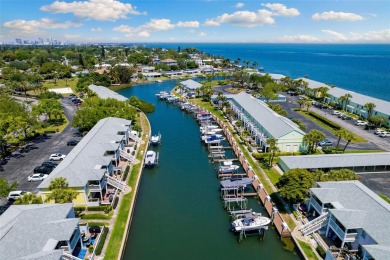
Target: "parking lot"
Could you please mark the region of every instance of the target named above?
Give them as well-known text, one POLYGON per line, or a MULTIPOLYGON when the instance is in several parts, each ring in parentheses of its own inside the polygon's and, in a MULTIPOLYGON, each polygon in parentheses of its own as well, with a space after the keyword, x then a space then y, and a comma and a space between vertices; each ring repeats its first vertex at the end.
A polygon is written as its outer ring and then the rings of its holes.
MULTIPOLYGON (((374 130, 365 130, 363 126, 358 126, 354 125, 355 120, 343 120, 336 115, 332 115, 333 109, 320 109, 314 106, 309 109, 320 115, 328 118, 333 121, 337 124, 361 137, 365 138, 369 142, 365 143, 352 143, 348 145, 348 150, 379 150, 390 151, 390 137, 384 138, 378 136, 374 134, 374 130)), ((306 133, 313 129, 316 129, 324 133, 325 133, 327 139, 331 140, 336 145, 338 138, 332 133, 326 129, 301 115, 297 112, 292 109, 300 107, 297 103, 299 96, 290 96, 286 93, 282 93, 292 102, 282 102, 278 103, 288 112, 288 117, 297 119, 305 124, 307 128, 306 133)), ((341 139, 340 146, 341 147, 345 146, 345 141, 341 139)))
POLYGON ((23 190, 33 192, 37 192, 37 187, 40 183, 40 181, 36 182, 28 182, 27 177, 33 173, 33 169, 45 161, 49 161, 50 154, 57 153, 67 154, 72 150, 73 146, 67 146, 67 142, 70 140, 80 140, 82 137, 77 136, 78 130, 71 126, 73 116, 77 108, 67 97, 61 100, 65 113, 69 123, 61 133, 50 134, 45 138, 39 138, 33 141, 35 148, 22 153, 20 158, 11 158, 3 167, 3 171, 0 172, 0 177, 9 181, 9 183, 17 182, 19 184, 16 190, 23 190))

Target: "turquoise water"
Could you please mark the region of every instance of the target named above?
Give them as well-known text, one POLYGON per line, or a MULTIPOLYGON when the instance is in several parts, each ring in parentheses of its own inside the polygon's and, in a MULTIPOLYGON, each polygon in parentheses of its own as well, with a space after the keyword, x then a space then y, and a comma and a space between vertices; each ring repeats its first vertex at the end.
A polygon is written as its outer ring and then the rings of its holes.
POLYGON ((217 56, 222 56, 230 59, 233 61, 238 58, 242 61, 258 62, 259 66, 263 66, 266 72, 283 74, 292 78, 302 77, 306 75, 311 79, 322 82, 336 85, 336 86, 378 98, 390 101, 390 44, 257 44, 249 43, 245 44, 207 43, 181 43, 159 44, 146 44, 147 47, 156 47, 171 48, 175 49, 179 46, 183 49, 187 47, 194 47, 204 52, 217 56))
MULTIPOLYGON (((168 91, 173 88, 175 81, 142 85, 119 91, 119 93, 127 97, 134 95, 156 105, 156 111, 148 116, 152 126, 153 134, 161 132, 163 145, 158 147, 160 154, 160 166, 153 169, 144 169, 141 181, 133 219, 125 252, 124 259, 251 259, 299 259, 296 255, 282 249, 282 244, 273 229, 266 231, 265 240, 260 242, 256 236, 250 237, 238 244, 238 237, 230 231, 230 223, 228 215, 221 202, 219 190, 219 183, 214 170, 216 166, 209 162, 208 155, 206 148, 199 140, 199 127, 192 115, 186 114, 177 107, 158 100, 155 94, 162 90, 168 91)), ((265 213, 261 206, 252 198, 248 206, 258 212, 265 213)))

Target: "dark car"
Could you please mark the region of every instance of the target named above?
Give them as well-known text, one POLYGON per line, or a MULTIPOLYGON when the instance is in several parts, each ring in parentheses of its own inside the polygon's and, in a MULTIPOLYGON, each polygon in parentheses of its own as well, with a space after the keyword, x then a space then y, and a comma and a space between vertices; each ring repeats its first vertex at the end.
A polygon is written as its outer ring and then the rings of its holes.
POLYGON ((340 119, 345 120, 350 120, 353 118, 347 115, 344 115, 340 117, 342 118, 340 119))
POLYGON ((44 165, 46 166, 41 166, 43 165, 39 166, 38 166, 34 168, 34 173, 50 174, 53 170, 54 168, 50 166, 44 165))
POLYGON ((75 140, 71 140, 67 142, 67 146, 75 146, 80 142, 75 140))
POLYGON ((82 101, 78 98, 75 98, 71 100, 73 103, 78 103, 82 101))
POLYGON ((43 162, 41 166, 46 166, 54 168, 58 166, 58 163, 57 163, 50 161, 46 161, 44 162, 43 162))
POLYGON ((377 128, 377 126, 372 124, 366 124, 365 126, 365 130, 373 130, 377 128))

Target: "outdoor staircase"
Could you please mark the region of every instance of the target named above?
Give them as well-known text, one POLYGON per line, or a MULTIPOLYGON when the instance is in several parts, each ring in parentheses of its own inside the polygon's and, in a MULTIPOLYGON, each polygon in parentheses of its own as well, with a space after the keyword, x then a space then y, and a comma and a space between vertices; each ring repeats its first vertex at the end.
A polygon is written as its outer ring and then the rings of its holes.
POLYGON ((120 156, 130 162, 133 162, 135 159, 135 157, 130 154, 126 153, 125 151, 121 150, 120 152, 120 156))
POLYGON ((68 253, 64 252, 63 253, 61 259, 66 260, 81 260, 81 259, 68 253))
POLYGON ((133 140, 138 143, 142 142, 141 141, 141 138, 131 133, 129 134, 129 138, 133 140))
POLYGON ((303 235, 309 235, 322 228, 326 222, 326 221, 328 217, 328 212, 325 213, 311 221, 302 226, 300 230, 303 235))
POLYGON ((111 177, 112 176, 107 176, 107 184, 108 184, 122 191, 124 191, 126 189, 127 185, 123 182, 111 177))

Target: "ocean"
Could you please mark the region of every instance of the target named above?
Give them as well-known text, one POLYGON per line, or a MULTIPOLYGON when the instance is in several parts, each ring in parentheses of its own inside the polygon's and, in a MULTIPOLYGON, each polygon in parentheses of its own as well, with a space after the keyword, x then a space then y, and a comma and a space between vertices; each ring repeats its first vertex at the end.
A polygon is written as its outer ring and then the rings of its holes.
POLYGON ((309 79, 315 80, 366 95, 390 101, 390 44, 253 44, 203 43, 147 43, 145 47, 157 47, 177 49, 180 45, 181 49, 192 47, 215 56, 220 56, 228 58, 232 61, 238 58, 242 61, 258 62, 258 67, 264 67, 264 72, 281 74, 288 76, 294 79, 300 77, 308 76, 309 79))

